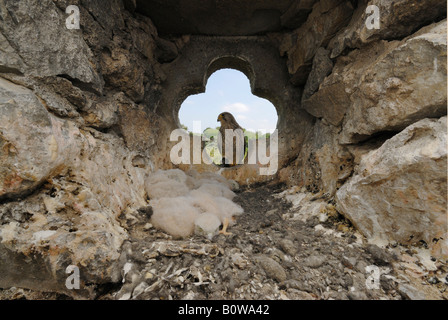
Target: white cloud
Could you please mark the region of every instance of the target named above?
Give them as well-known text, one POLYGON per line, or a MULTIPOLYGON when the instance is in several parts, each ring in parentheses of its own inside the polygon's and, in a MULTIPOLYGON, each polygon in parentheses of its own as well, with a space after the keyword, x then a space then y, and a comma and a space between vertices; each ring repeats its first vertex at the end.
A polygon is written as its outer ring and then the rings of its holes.
POLYGON ((266 119, 260 118, 257 117, 256 119, 252 118, 246 120, 247 129, 254 132, 256 131, 260 131, 264 133, 268 132, 272 133, 275 130, 276 126, 276 122, 270 119, 266 119))
POLYGON ((243 103, 241 103, 237 102, 232 104, 226 105, 222 107, 222 111, 226 111, 232 113, 246 113, 250 111, 250 107, 243 103))

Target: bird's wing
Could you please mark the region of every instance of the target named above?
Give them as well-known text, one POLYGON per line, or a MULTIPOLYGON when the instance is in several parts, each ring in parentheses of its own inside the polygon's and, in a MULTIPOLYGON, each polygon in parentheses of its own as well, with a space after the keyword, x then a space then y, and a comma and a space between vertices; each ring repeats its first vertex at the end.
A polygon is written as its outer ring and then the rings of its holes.
MULTIPOLYGON (((244 135, 243 131, 239 128, 236 128, 234 132, 234 136, 230 139, 225 139, 223 142, 224 148, 226 148, 223 153, 225 156, 226 150, 232 150, 233 154, 232 154, 231 158, 227 159, 233 163, 230 163, 234 165, 239 164, 241 164, 244 157, 244 135)), ((230 154, 226 156, 230 157, 230 154)))
POLYGON ((221 131, 221 128, 218 133, 218 142, 217 140, 218 150, 219 150, 222 155, 224 151, 222 149, 224 136, 221 131))
POLYGON ((245 151, 245 142, 243 130, 241 128, 237 128, 240 129, 237 131, 235 145, 234 149, 235 154, 234 156, 236 159, 236 164, 242 164, 243 162, 245 151))

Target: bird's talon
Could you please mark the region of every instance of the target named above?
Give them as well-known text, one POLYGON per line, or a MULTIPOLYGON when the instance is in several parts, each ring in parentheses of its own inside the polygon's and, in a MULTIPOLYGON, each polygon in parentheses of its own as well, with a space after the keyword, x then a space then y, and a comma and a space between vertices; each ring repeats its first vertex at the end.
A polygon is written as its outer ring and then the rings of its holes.
POLYGON ((231 235, 232 233, 227 232, 227 227, 229 226, 229 222, 228 218, 224 218, 223 226, 222 230, 219 231, 219 234, 227 235, 231 235))

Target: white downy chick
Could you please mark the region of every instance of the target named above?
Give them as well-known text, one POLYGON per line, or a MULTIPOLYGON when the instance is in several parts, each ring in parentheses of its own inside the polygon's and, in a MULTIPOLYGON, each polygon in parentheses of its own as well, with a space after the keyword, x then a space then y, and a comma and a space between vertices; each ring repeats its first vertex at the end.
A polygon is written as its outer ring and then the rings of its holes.
POLYGON ((150 200, 153 211, 151 221, 154 226, 176 237, 183 238, 190 236, 194 232, 212 239, 215 234, 219 232, 220 225, 232 225, 234 221, 233 216, 243 213, 243 208, 231 201, 235 196, 227 180, 222 176, 212 173, 199 174, 195 171, 190 171, 188 175, 179 169, 165 170, 160 170, 150 175, 145 182, 145 188, 150 200))
POLYGON ((186 185, 176 181, 172 180, 166 180, 168 181, 157 182, 159 183, 148 185, 146 187, 146 192, 150 199, 153 200, 164 198, 173 198, 182 196, 186 196, 190 191, 186 185))
POLYGON ((173 169, 164 171, 160 170, 156 172, 151 174, 145 182, 145 188, 146 192, 150 199, 173 198, 188 195, 189 189, 186 184, 187 178, 186 174, 182 171, 178 169, 173 169))
POLYGON ((207 237, 210 240, 212 240, 214 236, 218 234, 221 223, 221 221, 216 215, 209 213, 206 212, 199 215, 196 219, 194 223, 195 225, 195 234, 198 235, 207 237))
POLYGON ((182 170, 178 169, 171 169, 169 170, 159 170, 149 175, 147 181, 152 184, 158 183, 158 182, 170 180, 174 180, 181 183, 185 183, 187 179, 187 176, 182 170))
POLYGON ((150 201, 153 209, 153 214, 151 218, 151 223, 157 228, 161 229, 175 237, 179 237, 182 238, 190 236, 194 231, 194 223, 197 217, 201 214, 200 210, 192 205, 190 197, 178 197, 174 198, 163 198, 158 200, 150 201))
POLYGON ((200 187, 202 184, 207 183, 218 183, 226 185, 230 187, 232 185, 227 179, 220 175, 216 173, 210 172, 205 172, 199 173, 195 170, 189 170, 186 174, 188 175, 195 184, 193 188, 191 189, 196 189, 200 187))
POLYGON ((194 190, 190 192, 192 199, 192 204, 196 207, 203 213, 207 212, 214 215, 218 217, 222 224, 224 223, 226 218, 231 226, 234 222, 233 217, 240 214, 244 212, 244 211, 241 207, 230 200, 226 198, 222 197, 215 197, 207 193, 198 190, 194 190))
POLYGON ((228 186, 220 183, 204 183, 196 190, 199 191, 204 192, 216 197, 223 197, 228 199, 231 200, 235 197, 235 193, 228 188, 228 186))

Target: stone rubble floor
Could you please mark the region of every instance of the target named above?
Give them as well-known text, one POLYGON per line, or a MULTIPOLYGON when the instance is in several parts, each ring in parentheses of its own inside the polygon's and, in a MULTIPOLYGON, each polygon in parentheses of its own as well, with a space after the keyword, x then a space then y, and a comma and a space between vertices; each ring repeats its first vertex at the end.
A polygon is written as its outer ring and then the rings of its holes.
MULTIPOLYGON (((188 239, 175 239, 151 226, 143 216, 121 222, 129 227, 130 238, 123 246, 126 261, 123 270, 123 283, 107 286, 99 290, 97 299, 154 299, 173 300, 182 299, 209 300, 218 299, 269 300, 290 299, 294 300, 327 299, 345 300, 349 299, 390 300, 413 299, 448 299, 448 264, 432 260, 423 242, 419 246, 388 245, 383 249, 374 244, 368 244, 349 222, 339 215, 330 201, 318 200, 312 201, 312 195, 277 185, 260 187, 239 192, 234 200, 246 210, 228 230, 232 235, 217 235, 211 241, 200 236, 193 236, 188 239), (377 270, 381 273, 379 280, 375 276, 377 270)), ((0 299, 65 299, 69 297, 54 293, 41 293, 18 288, 0 291, 0 299)))

